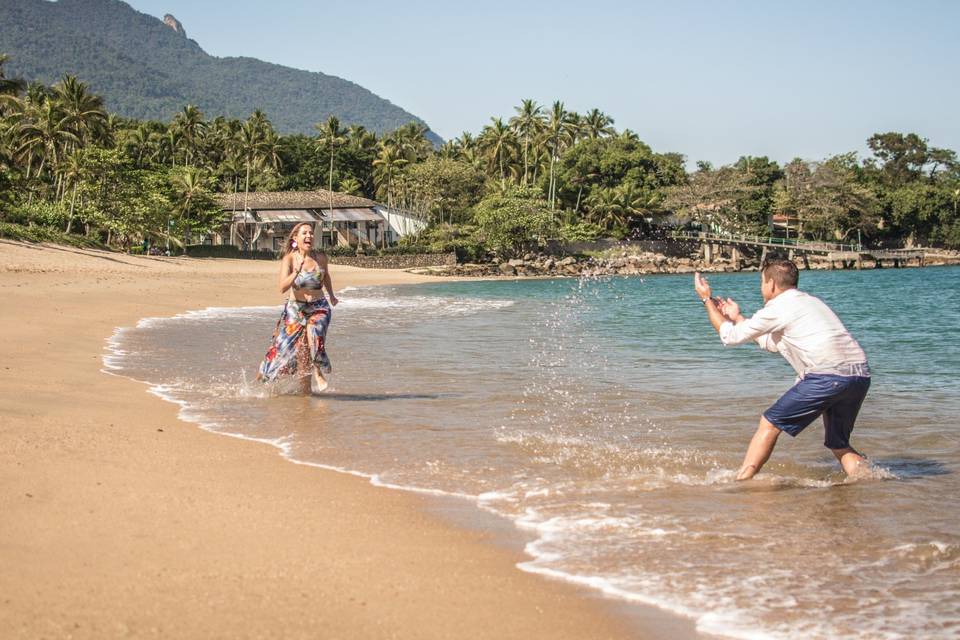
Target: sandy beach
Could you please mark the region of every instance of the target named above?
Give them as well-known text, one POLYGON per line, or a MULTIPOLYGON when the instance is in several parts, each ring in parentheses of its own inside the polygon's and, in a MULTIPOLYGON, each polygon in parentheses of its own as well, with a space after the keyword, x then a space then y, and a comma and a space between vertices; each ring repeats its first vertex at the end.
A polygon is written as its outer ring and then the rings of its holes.
MULTIPOLYGON (((520 572, 515 566, 521 554, 489 542, 494 533, 461 530, 431 514, 420 496, 373 487, 362 479, 286 462, 271 447, 212 434, 177 419, 177 407, 149 394, 145 385, 101 372, 104 343, 116 327, 133 325, 140 317, 172 315, 190 309, 279 303, 274 262, 137 257, 0 240, 1 327, 5 340, 0 386, 0 623, 5 638, 207 637, 254 638, 637 638, 636 628, 614 612, 619 606, 578 588, 520 572)), ((334 267, 335 287, 422 281, 426 278, 401 272, 334 267)))

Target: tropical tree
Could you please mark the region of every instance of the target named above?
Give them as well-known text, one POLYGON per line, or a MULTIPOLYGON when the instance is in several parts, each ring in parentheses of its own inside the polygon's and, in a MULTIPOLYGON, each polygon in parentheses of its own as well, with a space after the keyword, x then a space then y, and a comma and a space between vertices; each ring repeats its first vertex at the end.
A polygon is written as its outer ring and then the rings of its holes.
POLYGON ((582 118, 582 126, 585 134, 588 139, 595 139, 615 135, 614 120, 606 114, 595 108, 582 118))
POLYGON ((587 198, 588 216, 589 221, 609 230, 615 227, 627 227, 627 215, 623 207, 620 194, 615 188, 599 188, 587 198))
POLYGON ((60 158, 68 146, 79 144, 79 139, 74 130, 74 118, 64 113, 55 101, 46 98, 39 106, 31 104, 24 120, 20 123, 19 132, 20 145, 17 151, 18 155, 28 158, 26 177, 29 179, 33 158, 39 159, 36 177, 40 177, 45 166, 49 165, 56 169, 60 158))
POLYGON ((62 165, 61 170, 64 180, 64 196, 69 188, 71 192, 71 199, 67 223, 65 229, 65 233, 70 233, 73 222, 76 209, 77 192, 79 184, 85 176, 85 169, 81 151, 77 151, 66 157, 62 165))
POLYGON ((541 194, 532 189, 520 187, 512 187, 503 192, 486 197, 475 207, 474 218, 481 236, 489 248, 502 257, 516 256, 530 243, 542 243, 556 231, 556 222, 541 194))
POLYGON ((248 209, 248 201, 251 173, 254 167, 263 160, 267 144, 266 133, 269 123, 260 113, 255 111, 238 129, 233 141, 234 150, 237 155, 244 162, 245 175, 244 210, 248 209))
POLYGON ((375 188, 378 197, 387 199, 388 206, 393 206, 394 188, 397 176, 409 162, 402 154, 398 146, 394 145, 383 145, 376 159, 373 160, 375 188))
POLYGON ((104 107, 102 98, 90 93, 86 84, 71 75, 65 75, 61 81, 53 87, 53 98, 58 104, 59 109, 72 122, 79 146, 83 146, 89 142, 93 135, 103 132, 108 117, 104 107))
POLYGON ((751 183, 750 176, 731 166, 714 169, 705 166, 691 175, 686 183, 665 189, 664 209, 674 212, 680 220, 690 221, 700 225, 703 229, 721 233, 756 232, 762 231, 759 225, 766 222, 752 219, 742 205, 759 187, 751 183))
POLYGON ((198 150, 207 127, 203 114, 195 105, 186 105, 181 111, 176 114, 171 125, 171 129, 175 129, 180 135, 179 140, 184 147, 185 163, 187 167, 193 166, 194 155, 198 150))
POLYGON ((192 167, 185 167, 171 173, 170 180, 174 195, 173 202, 173 212, 178 216, 181 229, 184 235, 184 245, 189 243, 191 231, 205 233, 210 230, 210 226, 219 215, 220 211, 213 198, 207 175, 202 170, 192 167))
POLYGON ((548 203, 552 211, 556 207, 556 189, 555 166, 564 148, 573 141, 576 124, 562 102, 555 101, 549 113, 543 132, 545 142, 550 154, 549 159, 548 203))
POLYGON ((491 118, 492 124, 486 126, 480 137, 480 148, 488 154, 491 165, 498 165, 502 190, 506 188, 505 156, 516 150, 517 144, 514 134, 510 127, 503 122, 501 118, 491 118))
POLYGON ((522 141, 523 151, 523 185, 527 186, 529 182, 529 152, 531 144, 541 132, 544 126, 542 106, 538 105, 533 99, 524 99, 520 106, 514 108, 517 113, 510 121, 511 126, 522 141))
POLYGON ((338 118, 331 116, 322 124, 318 124, 314 126, 318 131, 317 143, 316 148, 317 152, 329 151, 329 174, 328 189, 330 193, 330 209, 333 210, 333 184, 334 162, 337 149, 348 141, 346 134, 347 132, 342 129, 338 118))

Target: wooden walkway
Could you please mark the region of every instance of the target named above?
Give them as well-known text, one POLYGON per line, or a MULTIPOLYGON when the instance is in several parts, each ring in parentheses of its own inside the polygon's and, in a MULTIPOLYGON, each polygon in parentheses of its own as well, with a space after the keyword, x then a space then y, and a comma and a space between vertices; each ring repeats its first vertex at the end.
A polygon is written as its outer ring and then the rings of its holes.
POLYGON ((873 260, 876 268, 882 268, 884 261, 895 267, 901 267, 916 259, 919 266, 924 266, 925 250, 865 248, 861 245, 823 242, 811 242, 794 239, 730 234, 718 234, 699 232, 678 232, 673 235, 675 239, 698 242, 703 245, 705 263, 711 264, 715 252, 722 248, 729 248, 735 264, 739 264, 741 249, 748 247, 762 249, 761 262, 771 250, 786 251, 790 259, 797 255, 802 258, 805 266, 809 269, 809 255, 825 256, 831 263, 839 262, 843 268, 861 268, 864 260, 873 260))

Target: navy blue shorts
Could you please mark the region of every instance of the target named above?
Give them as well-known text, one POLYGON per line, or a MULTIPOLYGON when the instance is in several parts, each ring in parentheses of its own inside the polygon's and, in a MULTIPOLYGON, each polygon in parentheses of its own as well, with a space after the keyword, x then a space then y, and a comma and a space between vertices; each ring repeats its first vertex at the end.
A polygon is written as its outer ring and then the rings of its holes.
POLYGON ((849 448, 849 440, 854 424, 871 382, 870 377, 809 374, 790 389, 762 415, 774 426, 792 436, 796 436, 819 416, 823 416, 825 431, 824 445, 831 449, 849 448))

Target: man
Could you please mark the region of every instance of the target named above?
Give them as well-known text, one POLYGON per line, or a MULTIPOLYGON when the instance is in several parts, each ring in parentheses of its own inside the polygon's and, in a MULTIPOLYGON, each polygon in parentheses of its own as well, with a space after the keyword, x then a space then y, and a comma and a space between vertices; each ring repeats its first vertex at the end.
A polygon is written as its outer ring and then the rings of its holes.
POLYGON ((754 339, 764 350, 780 354, 793 366, 799 377, 799 381, 763 414, 737 475, 737 480, 746 480, 758 473, 769 457, 781 432, 795 436, 822 414, 825 428, 825 446, 832 451, 848 475, 854 475, 866 460, 848 443, 856 418, 870 385, 870 373, 865 353, 832 310, 822 301, 797 289, 799 274, 795 263, 787 260, 770 260, 761 268, 761 291, 765 306, 749 319, 742 317, 738 304, 731 299, 713 299, 709 283, 697 272, 694 277, 694 287, 706 309, 711 323, 725 346, 738 345, 754 339))

